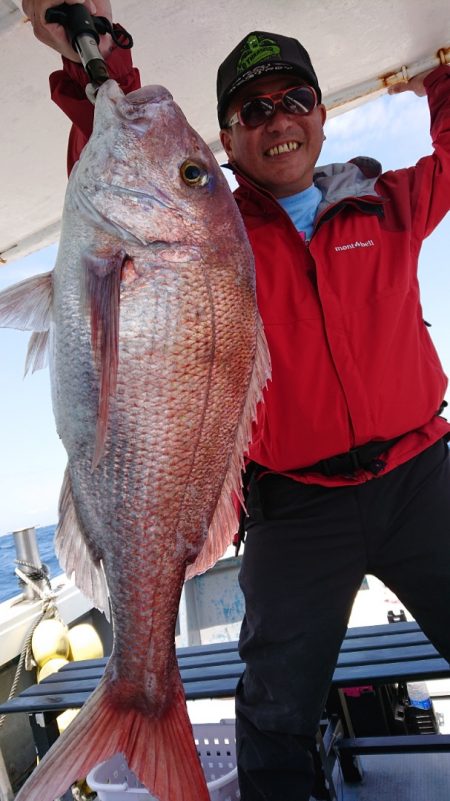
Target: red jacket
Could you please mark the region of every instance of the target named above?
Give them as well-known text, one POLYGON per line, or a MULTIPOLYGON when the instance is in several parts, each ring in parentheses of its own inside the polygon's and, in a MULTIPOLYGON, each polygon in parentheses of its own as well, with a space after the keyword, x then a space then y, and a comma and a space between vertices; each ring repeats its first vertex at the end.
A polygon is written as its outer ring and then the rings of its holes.
MULTIPOLYGON (((389 451, 385 472, 403 463, 450 431, 449 423, 437 414, 448 384, 422 316, 417 275, 417 263, 422 241, 450 209, 450 67, 440 66, 425 81, 429 98, 434 154, 421 159, 415 167, 383 173, 378 163, 368 158, 316 169, 315 180, 323 194, 314 233, 307 248, 287 214, 270 194, 238 175, 237 199, 255 255, 258 304, 264 323, 272 359, 272 378, 255 429, 249 457, 271 470, 286 473, 306 483, 342 485, 374 478, 363 470, 354 478, 326 477, 316 473, 296 474, 296 470, 375 439, 386 440, 405 434, 389 451)), ((69 165, 76 159, 92 127, 92 106, 70 85, 86 81, 80 66, 65 61, 65 71, 51 75, 52 97, 76 124, 69 143, 69 165)), ((139 85, 139 74, 133 70, 128 51, 115 51, 108 67, 127 92, 139 85)))

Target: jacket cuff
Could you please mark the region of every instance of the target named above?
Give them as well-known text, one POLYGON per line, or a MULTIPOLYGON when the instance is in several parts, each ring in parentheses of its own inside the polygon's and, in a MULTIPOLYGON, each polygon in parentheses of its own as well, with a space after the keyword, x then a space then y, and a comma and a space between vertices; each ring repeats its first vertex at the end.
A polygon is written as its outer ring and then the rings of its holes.
POLYGON ((423 80, 423 85, 427 90, 434 82, 440 78, 445 74, 450 77, 450 64, 440 64, 429 73, 423 80))

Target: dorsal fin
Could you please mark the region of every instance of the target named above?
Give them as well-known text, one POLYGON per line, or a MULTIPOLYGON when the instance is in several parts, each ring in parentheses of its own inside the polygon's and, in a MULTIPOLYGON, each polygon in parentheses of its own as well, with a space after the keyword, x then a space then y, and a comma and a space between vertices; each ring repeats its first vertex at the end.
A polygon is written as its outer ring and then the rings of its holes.
POLYGON ((243 504, 241 478, 244 467, 244 455, 251 439, 251 431, 252 423, 255 418, 258 404, 262 399, 263 390, 271 376, 269 351, 261 320, 258 316, 255 361, 245 404, 237 433, 234 447, 220 497, 202 549, 193 563, 186 568, 186 580, 204 572, 215 564, 218 559, 224 554, 238 528, 238 520, 237 513, 233 500, 236 496, 243 504))

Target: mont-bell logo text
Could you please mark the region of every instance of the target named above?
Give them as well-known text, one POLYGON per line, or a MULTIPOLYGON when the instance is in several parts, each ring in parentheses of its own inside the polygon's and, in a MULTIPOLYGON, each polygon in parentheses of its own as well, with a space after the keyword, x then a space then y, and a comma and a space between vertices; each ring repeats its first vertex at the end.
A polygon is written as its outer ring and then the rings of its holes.
POLYGON ((340 245, 335 245, 335 251, 337 252, 342 251, 346 251, 361 248, 366 248, 375 246, 374 240, 370 239, 365 241, 361 241, 357 240, 357 241, 340 245))

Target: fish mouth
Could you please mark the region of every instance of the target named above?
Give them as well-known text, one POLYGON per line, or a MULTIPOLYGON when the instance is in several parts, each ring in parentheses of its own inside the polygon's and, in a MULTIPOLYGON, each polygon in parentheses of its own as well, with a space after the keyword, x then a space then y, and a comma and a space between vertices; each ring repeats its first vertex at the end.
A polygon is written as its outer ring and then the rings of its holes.
POLYGON ((127 94, 125 94, 115 79, 110 79, 99 87, 96 99, 96 106, 99 101, 101 103, 107 101, 112 102, 116 109, 126 116, 130 115, 133 116, 133 109, 136 114, 145 115, 144 107, 165 102, 173 102, 173 98, 168 89, 160 85, 148 85, 135 90, 127 94))
POLYGON ((130 124, 137 126, 138 131, 142 126, 142 132, 146 131, 148 123, 154 119, 156 107, 169 103, 173 104, 173 98, 170 92, 164 87, 158 85, 142 87, 126 95, 122 94, 116 107, 118 114, 130 124))
POLYGON ((137 106, 152 103, 156 103, 168 101, 172 101, 173 97, 169 90, 162 86, 158 85, 151 85, 142 87, 129 93, 125 97, 126 101, 132 105, 137 106))
POLYGON ((100 105, 105 104, 120 118, 127 121, 130 125, 135 126, 138 131, 142 128, 142 132, 146 131, 149 123, 154 117, 158 105, 173 104, 173 98, 168 89, 159 85, 151 85, 142 87, 126 95, 114 79, 110 79, 101 85, 97 94, 95 104, 100 105))

